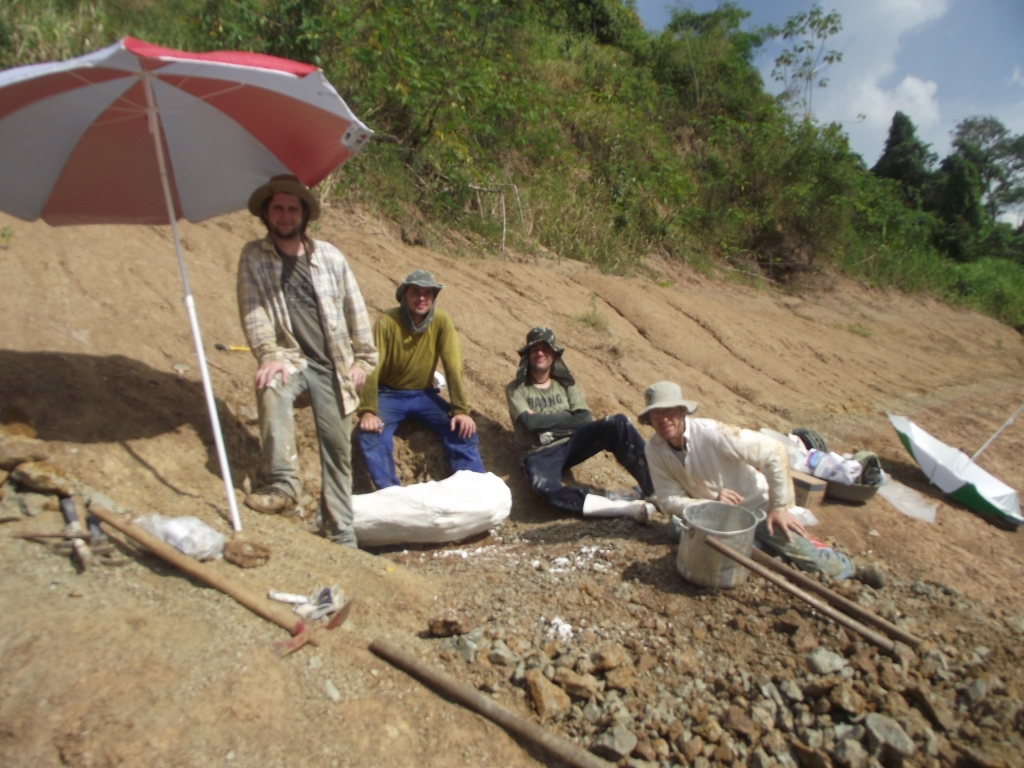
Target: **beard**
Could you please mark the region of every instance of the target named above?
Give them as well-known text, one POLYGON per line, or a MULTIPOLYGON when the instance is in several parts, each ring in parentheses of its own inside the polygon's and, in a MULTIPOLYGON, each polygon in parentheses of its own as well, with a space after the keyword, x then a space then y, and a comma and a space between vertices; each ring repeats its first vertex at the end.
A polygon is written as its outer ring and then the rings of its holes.
POLYGON ((273 225, 268 225, 268 229, 272 235, 282 240, 291 240, 301 235, 303 229, 302 225, 298 225, 286 230, 273 225))

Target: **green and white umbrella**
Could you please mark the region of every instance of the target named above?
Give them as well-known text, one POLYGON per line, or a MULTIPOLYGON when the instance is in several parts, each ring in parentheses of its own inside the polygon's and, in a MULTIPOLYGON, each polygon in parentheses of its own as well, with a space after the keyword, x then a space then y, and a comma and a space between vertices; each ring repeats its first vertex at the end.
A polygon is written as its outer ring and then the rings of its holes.
POLYGON ((963 452, 949 446, 932 436, 905 417, 888 413, 889 419, 904 445, 933 485, 972 510, 995 516, 1017 525, 1024 524, 1017 492, 978 466, 963 452))

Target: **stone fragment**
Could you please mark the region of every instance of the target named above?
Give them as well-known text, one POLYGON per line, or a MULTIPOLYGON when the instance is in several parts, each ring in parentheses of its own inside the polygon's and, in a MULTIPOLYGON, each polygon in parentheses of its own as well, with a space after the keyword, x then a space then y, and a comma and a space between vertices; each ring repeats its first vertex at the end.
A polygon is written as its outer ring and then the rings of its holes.
POLYGON ((956 726, 956 720, 953 713, 944 699, 932 692, 930 686, 924 681, 920 681, 918 685, 907 689, 907 693, 918 705, 921 710, 928 719, 943 731, 950 732, 954 731, 956 726))
POLYGON ((10 479, 25 489, 42 493, 53 493, 63 496, 71 496, 74 492, 74 480, 62 469, 46 461, 32 461, 19 464, 11 473, 10 479))
POLYGON ((616 644, 607 644, 591 653, 591 660, 596 671, 604 671, 613 670, 625 663, 628 657, 627 651, 620 645, 616 644))
POLYGON ((657 755, 649 739, 646 737, 639 738, 636 745, 632 751, 632 755, 645 761, 652 762, 657 759, 657 755))
POLYGON ((846 662, 845 658, 833 652, 823 648, 818 648, 807 655, 807 663, 811 670, 817 674, 825 675, 840 671, 846 666, 846 662))
POLYGON ((498 666, 515 667, 519 660, 517 656, 511 651, 503 640, 496 639, 487 657, 491 663, 498 666))
POLYGON ((843 682, 843 678, 837 675, 829 675, 822 677, 813 679, 806 684, 803 689, 803 693, 805 697, 813 699, 828 695, 834 688, 843 682))
POLYGON ((873 661, 874 651, 871 647, 865 647, 860 650, 851 657, 849 662, 852 667, 863 674, 875 676, 878 674, 877 667, 873 661))
POLYGON ((802 691, 795 681, 795 680, 790 679, 782 682, 779 687, 780 692, 791 702, 800 702, 804 701, 804 695, 802 691))
POLYGON ((59 511, 59 504, 54 496, 36 493, 27 492, 14 495, 12 495, 11 500, 22 514, 28 517, 34 517, 45 511, 59 511))
POLYGON ((852 739, 845 739, 839 742, 833 754, 836 763, 847 768, 867 768, 869 757, 868 753, 859 741, 852 739))
POLYGON ((916 746, 912 740, 905 732, 895 719, 876 713, 869 713, 864 720, 869 751, 874 755, 883 760, 897 760, 910 757, 916 752, 916 746))
POLYGON ((722 727, 717 718, 708 716, 700 726, 693 730, 700 734, 708 743, 716 744, 721 740, 724 734, 722 727))
POLYGON ((765 750, 760 746, 755 748, 748 759, 748 768, 773 768, 776 764, 775 760, 769 756, 765 750))
POLYGON ((468 634, 458 635, 457 647, 459 654, 466 663, 472 663, 475 659, 479 649, 478 645, 471 640, 468 634))
POLYGON ((819 641, 816 633, 813 628, 808 625, 803 625, 796 630, 791 636, 789 640, 790 645, 795 653, 806 653, 819 647, 819 641))
POLYGON ((751 709, 750 718, 754 724, 763 731, 771 730, 775 725, 776 719, 776 715, 768 709, 766 705, 770 703, 774 705, 774 702, 766 701, 753 706, 751 709))
POLYGON ((733 705, 727 711, 722 723, 726 729, 735 733, 746 736, 752 733, 755 728, 755 724, 743 709, 737 706, 733 705))
POLYGON ((789 634, 793 634, 806 625, 804 618, 795 610, 791 608, 786 611, 777 619, 776 628, 780 631, 789 634))
POLYGON ((784 735, 778 731, 772 731, 760 741, 766 751, 772 756, 777 757, 784 753, 788 753, 788 741, 784 735))
POLYGON ((832 761, 826 754, 819 750, 804 744, 797 739, 793 739, 792 744, 793 751, 801 768, 832 768, 832 761))
POLYGON ((849 683, 838 686, 832 690, 829 696, 829 700, 833 706, 852 715, 860 714, 865 708, 866 704, 863 698, 849 683))
POLYGON ((885 688, 891 691, 895 691, 901 686, 903 677, 900 671, 890 662, 887 660, 880 663, 879 679, 879 683, 885 688))
POLYGON ((585 721, 593 725, 599 721, 601 717, 601 708, 594 700, 590 700, 583 708, 583 717, 585 721))
POLYGON ((566 667, 557 667, 552 681, 561 686, 570 696, 583 699, 593 698, 600 690, 600 682, 592 675, 580 675, 566 667))
POLYGON ((539 669, 531 669, 525 673, 525 680, 528 691, 542 721, 558 716, 570 708, 571 700, 568 694, 560 688, 549 681, 539 669))
POLYGON ((324 689, 326 694, 330 700, 336 703, 341 700, 341 695, 337 688, 330 680, 326 680, 324 684, 324 689))
POLYGON ((603 732, 592 744, 590 748, 591 752, 610 761, 616 762, 630 755, 637 744, 638 739, 630 730, 622 726, 616 725, 603 732))
POLYGON ((721 743, 716 748, 712 755, 713 759, 717 762, 724 765, 728 765, 732 763, 735 757, 733 750, 727 743, 721 743))
POLYGON ((701 736, 697 735, 692 737, 683 750, 683 753, 689 762, 693 762, 697 756, 702 754, 705 746, 705 743, 701 736))
POLYGON ((695 675, 700 669, 700 664, 694 652, 690 648, 677 653, 673 657, 673 663, 678 673, 686 675, 695 675))
POLYGON ((692 768, 710 768, 711 764, 709 759, 703 755, 699 755, 694 759, 692 768))
POLYGON ((970 706, 973 707, 980 703, 985 698, 988 692, 985 681, 977 677, 963 690, 970 706))
POLYGON ((671 749, 668 741, 663 738, 653 739, 651 745, 658 760, 667 760, 671 754, 671 749))
POLYGON ((605 675, 605 681, 608 688, 616 689, 625 691, 634 683, 634 673, 631 667, 623 666, 608 671, 605 675))
POLYGON ((37 462, 44 461, 47 457, 44 441, 21 436, 7 436, 0 439, 0 469, 8 471, 12 470, 19 465, 28 462, 37 462))
POLYGON ((429 630, 432 636, 437 637, 447 637, 467 634, 471 628, 468 618, 463 614, 452 609, 447 609, 437 616, 429 619, 428 624, 429 630))
POLYGON ((655 668, 658 664, 658 660, 655 656, 648 654, 642 654, 637 665, 637 671, 640 672, 655 668))

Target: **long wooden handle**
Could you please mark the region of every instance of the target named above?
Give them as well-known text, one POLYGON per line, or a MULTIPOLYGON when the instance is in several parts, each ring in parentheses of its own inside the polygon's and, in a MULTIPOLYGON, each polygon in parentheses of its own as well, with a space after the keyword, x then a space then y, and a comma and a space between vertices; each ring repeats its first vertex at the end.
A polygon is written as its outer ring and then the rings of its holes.
POLYGON ((764 552, 754 549, 751 558, 758 563, 772 569, 803 588, 819 595, 833 606, 863 622, 874 626, 893 638, 902 642, 915 649, 919 646, 922 640, 878 615, 843 597, 817 581, 775 559, 764 552))
POLYGON ((705 537, 705 544, 742 565, 757 574, 808 603, 818 611, 838 623, 856 632, 889 654, 894 654, 897 649, 893 640, 871 629, 862 623, 833 608, 822 600, 801 589, 781 576, 759 564, 713 537, 705 537))
POLYGON ((90 504, 89 512, 102 521, 125 534, 143 546, 148 550, 193 577, 233 598, 242 605, 263 618, 284 628, 294 635, 302 630, 303 624, 301 618, 268 603, 263 597, 256 597, 201 563, 185 555, 129 521, 124 520, 97 504, 90 504))
POLYGON ((567 739, 546 730, 535 723, 505 709, 477 691, 420 660, 411 654, 381 639, 375 639, 369 647, 372 652, 459 703, 496 723, 511 733, 543 749, 574 768, 614 768, 612 764, 582 749, 567 739))

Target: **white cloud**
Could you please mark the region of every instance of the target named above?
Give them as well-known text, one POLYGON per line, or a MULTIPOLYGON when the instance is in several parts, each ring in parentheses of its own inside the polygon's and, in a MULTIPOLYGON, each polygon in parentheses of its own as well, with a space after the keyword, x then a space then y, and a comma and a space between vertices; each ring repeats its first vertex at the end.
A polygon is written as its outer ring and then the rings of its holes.
POLYGON ((1013 71, 1010 77, 1010 83, 1020 85, 1018 86, 1024 87, 1024 75, 1021 70, 1020 66, 1015 66, 1013 71))
MULTIPOLYGON (((872 165, 881 151, 894 113, 899 110, 907 114, 923 132, 940 127, 941 115, 937 84, 909 73, 895 86, 886 83, 896 73, 896 59, 903 37, 922 26, 941 18, 949 8, 950 0, 835 0, 824 7, 838 10, 843 20, 843 31, 826 42, 827 48, 842 51, 844 60, 825 75, 829 78, 828 86, 814 95, 814 112, 821 122, 841 121, 850 136, 852 149, 862 154, 868 165, 872 165)), ((772 63, 768 61, 764 68, 766 83, 772 63)))

